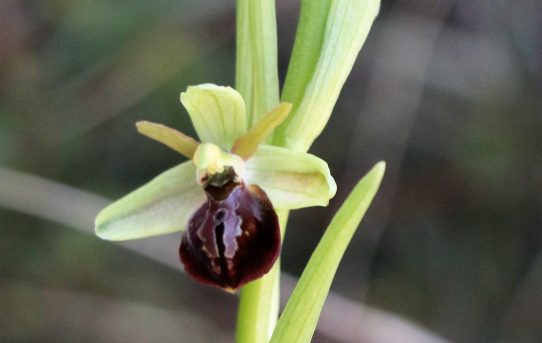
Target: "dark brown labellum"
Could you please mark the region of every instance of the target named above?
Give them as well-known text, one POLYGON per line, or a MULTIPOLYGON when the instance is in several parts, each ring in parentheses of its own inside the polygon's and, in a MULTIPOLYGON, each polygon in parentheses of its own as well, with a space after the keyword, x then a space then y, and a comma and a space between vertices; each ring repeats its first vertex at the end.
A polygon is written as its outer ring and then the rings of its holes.
POLYGON ((230 290, 235 290, 243 285, 264 275, 271 269, 280 252, 280 231, 277 216, 265 192, 258 186, 231 181, 218 187, 209 185, 205 188, 207 195, 207 202, 194 213, 189 221, 188 229, 183 234, 180 249, 180 257, 186 272, 201 282, 230 290))

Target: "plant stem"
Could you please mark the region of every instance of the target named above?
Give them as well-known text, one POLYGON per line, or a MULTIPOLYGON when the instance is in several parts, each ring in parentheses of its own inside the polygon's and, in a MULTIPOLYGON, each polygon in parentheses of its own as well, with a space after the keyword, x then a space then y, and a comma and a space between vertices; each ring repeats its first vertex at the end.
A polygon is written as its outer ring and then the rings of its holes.
MULTIPOLYGON (((250 127, 269 110, 279 104, 279 91, 277 57, 277 42, 275 0, 237 0, 237 7, 236 88, 244 98, 247 110, 248 126, 250 127)), ((236 335, 236 343, 266 343, 271 336, 277 320, 279 308, 279 287, 280 265, 278 261, 269 273, 260 279, 248 284, 242 289, 238 312, 236 335)), ((284 231, 289 211, 277 211, 282 230, 284 231)))
MULTIPOLYGON (((271 336, 277 321, 279 309, 280 295, 280 258, 269 273, 263 277, 246 285, 241 292, 241 297, 238 310, 236 337, 236 343, 267 343, 271 336)), ((282 236, 283 238, 286 226, 289 212, 286 210, 277 210, 282 236)))

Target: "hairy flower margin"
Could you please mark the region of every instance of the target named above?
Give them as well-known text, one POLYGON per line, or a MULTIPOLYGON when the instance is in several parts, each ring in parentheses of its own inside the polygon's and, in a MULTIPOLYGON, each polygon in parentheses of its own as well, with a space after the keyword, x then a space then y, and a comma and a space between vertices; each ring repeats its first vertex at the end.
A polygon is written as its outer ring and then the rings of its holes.
POLYGON ((274 129, 285 120, 291 108, 290 104, 282 103, 264 115, 252 127, 248 128, 245 101, 235 89, 209 84, 188 87, 187 91, 181 94, 181 102, 187 110, 201 143, 194 139, 166 126, 145 121, 136 123, 139 132, 170 147, 190 159, 156 177, 148 183, 110 205, 97 215, 95 229, 98 236, 104 239, 117 241, 135 239, 185 230, 179 252, 187 272, 201 282, 232 290, 267 273, 280 252, 280 231, 274 209, 295 209, 313 206, 326 206, 336 191, 336 185, 325 162, 312 154, 264 144, 274 129))

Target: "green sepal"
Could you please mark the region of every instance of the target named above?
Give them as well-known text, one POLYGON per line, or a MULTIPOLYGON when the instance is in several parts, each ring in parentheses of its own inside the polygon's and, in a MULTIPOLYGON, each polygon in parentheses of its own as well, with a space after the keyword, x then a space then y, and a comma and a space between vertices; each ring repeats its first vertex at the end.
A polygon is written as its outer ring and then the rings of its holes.
POLYGON ((195 179, 196 168, 192 161, 188 161, 166 171, 144 185, 108 206, 99 213, 95 222, 96 235, 103 239, 116 241, 136 239, 184 230, 189 218, 205 201, 205 194, 195 179))
POLYGON ((195 86, 189 86, 185 92, 181 93, 180 99, 182 103, 187 110, 199 138, 202 143, 212 143, 217 145, 228 152, 231 149, 237 137, 241 136, 247 129, 246 114, 245 104, 243 98, 237 91, 230 87, 219 86, 212 84, 202 84, 195 86))
POLYGON ((247 182, 261 187, 267 194, 275 208, 284 209, 295 209, 313 206, 326 206, 336 192, 336 184, 330 173, 327 163, 314 155, 269 145, 261 145, 255 154, 246 162, 245 169, 247 182))

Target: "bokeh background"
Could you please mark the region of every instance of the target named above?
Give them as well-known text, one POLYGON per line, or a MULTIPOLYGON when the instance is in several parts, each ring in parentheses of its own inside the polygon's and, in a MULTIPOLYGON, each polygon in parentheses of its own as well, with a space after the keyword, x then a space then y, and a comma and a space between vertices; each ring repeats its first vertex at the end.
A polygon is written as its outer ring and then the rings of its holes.
MULTIPOLYGON (((329 125, 310 150, 328 161, 339 186, 338 194, 328 208, 312 208, 292 213, 283 252, 285 295, 301 272, 326 225, 355 182, 378 160, 387 160, 388 168, 382 189, 356 235, 340 267, 314 342, 542 342, 542 3, 538 0, 401 0, 383 1, 381 12, 340 97, 329 125)), ((233 339, 236 297, 198 285, 184 276, 176 259, 179 234, 121 245, 98 240, 92 234, 93 216, 104 205, 181 161, 177 154, 136 134, 133 123, 145 118, 194 133, 177 97, 187 85, 208 82, 233 86, 235 38, 235 5, 233 1, 187 0, 55 0, 41 1, 1 0, 0 13, 0 340, 8 342, 229 342, 233 339)), ((299 1, 279 0, 277 4, 280 77, 284 80, 299 10, 299 1)))

